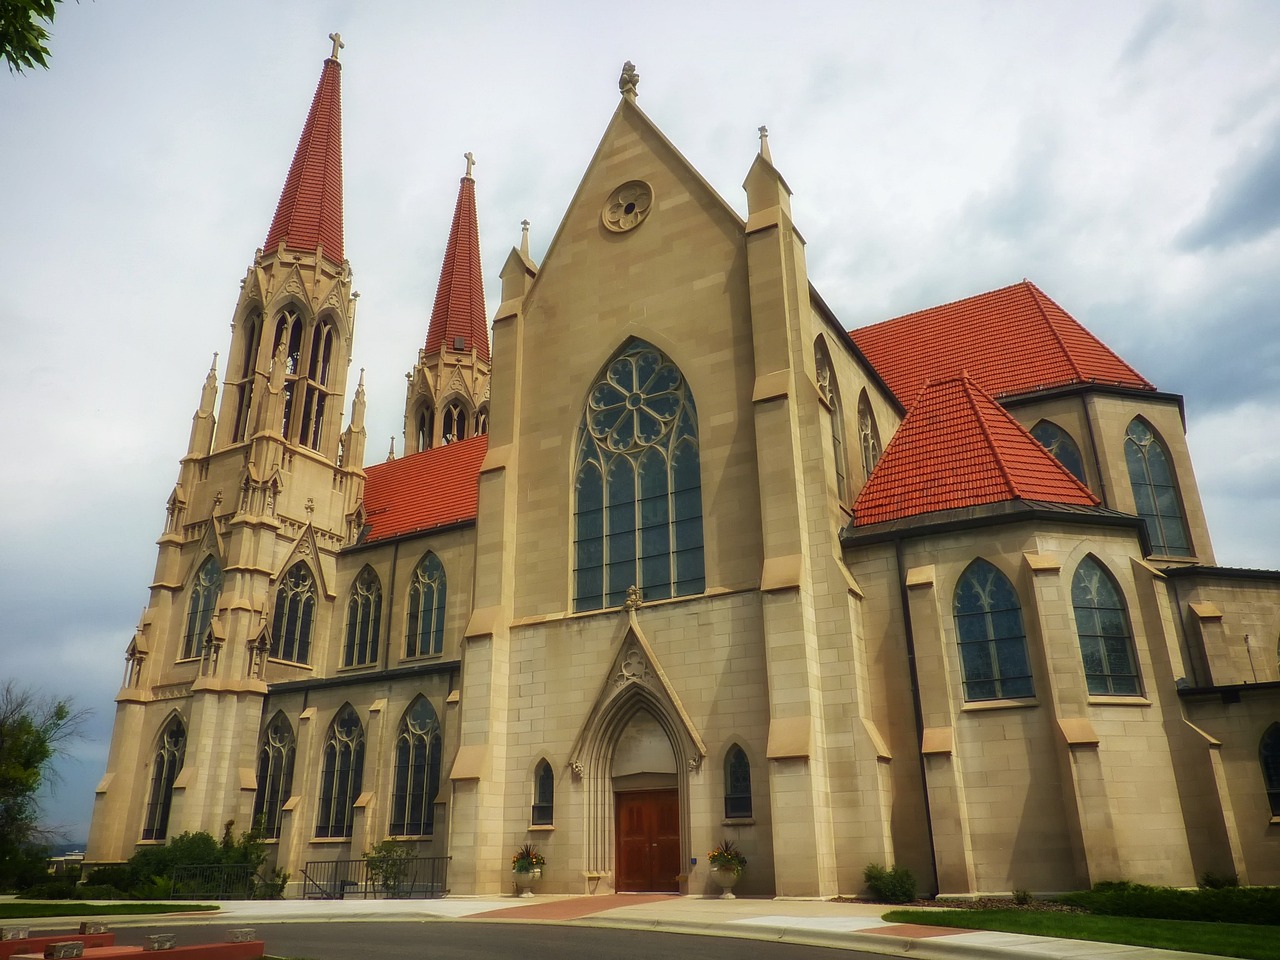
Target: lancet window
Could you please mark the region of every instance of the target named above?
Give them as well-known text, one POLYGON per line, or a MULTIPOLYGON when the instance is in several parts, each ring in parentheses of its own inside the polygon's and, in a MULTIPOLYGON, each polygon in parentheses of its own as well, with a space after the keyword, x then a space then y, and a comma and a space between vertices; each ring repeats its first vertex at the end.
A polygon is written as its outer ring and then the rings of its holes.
POLYGON ((820 336, 815 343, 815 366, 818 390, 829 407, 831 444, 833 451, 837 494, 841 502, 848 503, 852 499, 847 477, 847 457, 844 428, 844 417, 838 387, 824 341, 820 336))
POLYGON ((455 399, 446 406, 443 413, 442 426, 442 443, 448 443, 464 439, 468 436, 469 417, 467 409, 462 401, 455 399))
POLYGON ((259 347, 261 337, 262 317, 260 313, 254 312, 249 315, 244 322, 241 342, 243 355, 238 381, 235 386, 236 406, 232 442, 241 442, 247 438, 259 347))
POLYGON ((416 437, 417 443, 416 452, 420 452, 428 449, 432 446, 434 425, 434 412, 431 407, 425 406, 418 412, 416 423, 416 437))
POLYGON ((351 704, 345 704, 329 727, 324 749, 316 831, 317 838, 351 837, 353 832, 354 806, 361 793, 365 746, 364 728, 351 704))
POLYGON ((433 834, 435 802, 439 792, 442 744, 441 730, 437 715, 426 697, 418 695, 402 719, 396 742, 394 787, 392 799, 389 833, 394 836, 426 836, 433 834))
POLYGON ((182 654, 183 659, 201 657, 206 636, 214 614, 223 579, 220 565, 214 556, 210 556, 200 565, 192 584, 188 607, 182 654))
POLYGON ((533 781, 533 802, 531 810, 531 825, 552 825, 554 821, 554 804, 555 782, 554 772, 549 762, 544 758, 536 765, 533 781))
POLYGON ((1191 552, 1179 494, 1167 451, 1148 425, 1142 419, 1133 419, 1126 430, 1125 456, 1137 513, 1145 521, 1153 554, 1168 556, 1189 556, 1191 552))
POLYGON ((1272 818, 1280 817, 1280 723, 1273 723, 1265 732, 1259 744, 1259 756, 1264 784, 1268 799, 1272 818))
POLYGON ((306 563, 299 561, 292 566, 285 575, 276 593, 275 610, 270 652, 272 658, 304 663, 309 663, 310 642, 316 606, 316 592, 315 579, 306 563))
POLYGON ((1083 458, 1079 448, 1070 434, 1049 420, 1041 420, 1030 429, 1031 435, 1043 446, 1070 472, 1082 483, 1086 483, 1086 477, 1083 458))
POLYGON ((184 765, 186 740, 186 729, 180 718, 175 715, 166 724, 159 737, 157 747, 152 759, 150 787, 141 840, 162 840, 166 838, 175 782, 184 765))
POLYGON ((296 749, 296 741, 292 727, 283 712, 277 712, 263 733, 258 757, 257 782, 253 813, 253 824, 260 824, 265 838, 276 839, 280 837, 283 806, 291 795, 296 749))
POLYGON ((957 586, 953 604, 960 658, 964 697, 968 701, 1030 697, 1034 692, 1025 634, 1018 597, 1013 584, 999 569, 984 559, 976 559, 964 571, 957 586))
POLYGON ((337 334, 332 323, 324 318, 309 326, 304 324, 296 308, 291 306, 283 309, 277 317, 274 348, 278 351, 283 344, 285 355, 285 376, 282 433, 286 440, 318 450, 321 445, 332 370, 337 357, 337 334))
POLYGON ((743 748, 735 743, 726 754, 725 768, 724 819, 739 819, 753 817, 750 762, 743 748))
POLYGON ((1087 556, 1079 563, 1072 582, 1072 600, 1088 692, 1097 695, 1140 695, 1141 691, 1127 609, 1118 585, 1108 570, 1095 557, 1087 556))
POLYGON ((408 596, 408 613, 405 648, 405 656, 410 657, 442 654, 446 597, 446 577, 443 565, 434 552, 428 552, 415 569, 411 579, 408 596))
POLYGON ((346 631, 343 661, 344 666, 364 665, 375 662, 378 656, 382 599, 381 583, 372 568, 365 566, 357 577, 353 585, 347 607, 346 631))
POLYGON ((865 476, 869 478, 880 456, 882 448, 878 428, 867 392, 864 388, 860 395, 858 405, 858 430, 865 476))

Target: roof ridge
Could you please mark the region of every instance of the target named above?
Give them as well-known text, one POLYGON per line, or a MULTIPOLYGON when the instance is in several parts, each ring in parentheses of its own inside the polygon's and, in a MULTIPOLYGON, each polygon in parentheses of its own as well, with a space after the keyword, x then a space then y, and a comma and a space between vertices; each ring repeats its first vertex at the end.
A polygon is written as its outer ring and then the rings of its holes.
POLYGON ((985 416, 978 406, 974 396, 975 389, 981 392, 977 385, 967 374, 962 372, 959 378, 962 389, 998 469, 1010 493, 1016 498, 1021 499, 1022 495, 1006 464, 1002 453, 993 436, 985 416))
POLYGON ((1082 370, 1073 352, 1065 342, 1057 325, 1048 315, 1044 308, 1042 299, 1050 299, 1035 284, 1024 278, 1022 283, 1028 290, 1037 311, 1049 329, 1055 341, 1061 350, 1067 362, 1079 380, 1084 381, 1089 379, 1082 370))

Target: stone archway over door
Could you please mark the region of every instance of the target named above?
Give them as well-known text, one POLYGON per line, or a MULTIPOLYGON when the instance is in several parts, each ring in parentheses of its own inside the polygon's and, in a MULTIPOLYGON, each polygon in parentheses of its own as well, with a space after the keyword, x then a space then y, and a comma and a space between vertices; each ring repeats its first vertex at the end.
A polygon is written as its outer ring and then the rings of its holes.
POLYGON ((681 867, 680 814, 679 791, 674 789, 621 792, 615 795, 616 827, 616 856, 615 889, 620 892, 679 892, 681 867))

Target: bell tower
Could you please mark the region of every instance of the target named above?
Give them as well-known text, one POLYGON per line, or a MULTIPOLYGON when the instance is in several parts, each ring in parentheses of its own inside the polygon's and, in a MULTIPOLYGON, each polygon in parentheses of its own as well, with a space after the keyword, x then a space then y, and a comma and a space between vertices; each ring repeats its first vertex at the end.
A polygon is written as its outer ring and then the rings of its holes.
POLYGON ((490 366, 491 360, 480 259, 473 170, 475 158, 469 151, 466 155, 466 172, 462 177, 425 344, 412 371, 406 375, 408 383, 405 413, 404 452, 411 454, 488 431, 490 366))
POLYGON ((268 683, 310 676, 328 666, 329 604, 319 603, 305 643, 273 636, 273 612, 288 571, 302 569, 314 589, 332 599, 336 553, 359 536, 364 478, 364 385, 357 388, 347 429, 342 422, 357 300, 344 250, 339 38, 335 33, 270 228, 240 285, 219 403, 216 358, 202 387, 188 446, 169 503, 149 600, 127 651, 106 775, 97 790, 87 856, 98 863, 128 859, 138 841, 158 841, 190 829, 218 834, 229 819, 242 831, 250 826, 261 710, 268 683))

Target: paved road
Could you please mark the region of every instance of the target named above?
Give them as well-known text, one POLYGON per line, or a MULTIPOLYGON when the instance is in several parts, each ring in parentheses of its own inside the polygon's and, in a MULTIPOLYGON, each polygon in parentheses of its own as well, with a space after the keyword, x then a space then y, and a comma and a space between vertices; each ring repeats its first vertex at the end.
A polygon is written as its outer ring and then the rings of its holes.
MULTIPOLYGON (((696 936, 623 929, 609 929, 562 925, 467 921, 404 921, 394 922, 253 924, 258 938, 265 941, 268 955, 309 960, 486 960, 539 957, 543 960, 650 960, 694 956, 701 960, 881 960, 882 954, 715 936, 696 936)), ((141 945, 149 933, 176 931, 179 945, 223 940, 228 926, 225 922, 206 925, 116 927, 117 943, 141 945)))

